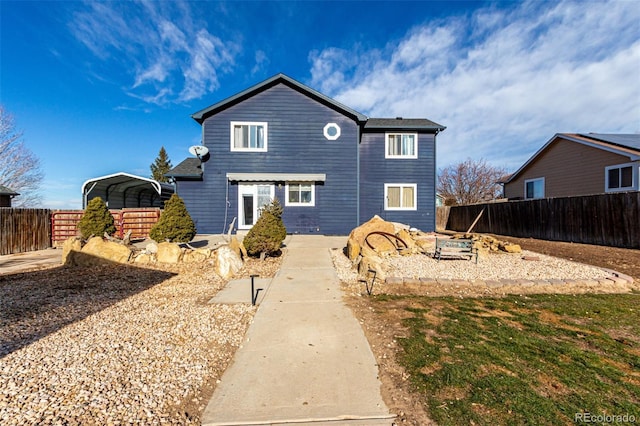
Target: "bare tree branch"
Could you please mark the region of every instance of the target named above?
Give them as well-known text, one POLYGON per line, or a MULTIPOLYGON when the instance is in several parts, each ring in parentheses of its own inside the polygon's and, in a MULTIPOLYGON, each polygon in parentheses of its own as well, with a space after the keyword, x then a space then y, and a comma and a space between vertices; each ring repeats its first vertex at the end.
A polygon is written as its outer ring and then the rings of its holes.
POLYGON ((448 205, 465 204, 470 204, 494 200, 501 197, 502 193, 502 188, 497 182, 507 174, 506 169, 494 167, 487 164, 484 159, 476 160, 469 159, 456 165, 451 165, 441 170, 438 177, 437 191, 444 197, 448 205))
POLYGON ((0 184, 20 194, 14 201, 14 207, 34 207, 40 205, 42 197, 39 191, 44 175, 41 168, 39 159, 25 145, 22 132, 16 131, 13 116, 5 111, 4 106, 0 105, 0 184))

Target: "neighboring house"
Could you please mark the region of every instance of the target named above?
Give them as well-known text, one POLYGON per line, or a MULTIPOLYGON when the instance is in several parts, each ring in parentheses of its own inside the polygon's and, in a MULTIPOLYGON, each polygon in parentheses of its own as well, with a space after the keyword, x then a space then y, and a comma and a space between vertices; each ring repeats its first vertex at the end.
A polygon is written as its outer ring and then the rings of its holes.
POLYGON ((441 195, 438 193, 436 193, 436 207, 440 207, 445 205, 445 198, 441 195))
POLYGON ((0 207, 11 207, 12 199, 19 194, 12 190, 4 186, 0 185, 0 207))
POLYGON ((428 231, 435 231, 435 136, 446 127, 425 119, 380 119, 370 118, 282 74, 278 74, 248 89, 191 115, 202 127, 202 142, 210 150, 206 162, 190 157, 165 174, 174 179, 177 193, 181 196, 201 233, 224 233, 235 217, 237 229, 248 229, 256 222, 261 207, 277 196, 284 208, 283 219, 289 233, 313 233, 343 235, 361 223, 376 215, 428 231))
POLYGON ((504 182, 504 196, 511 200, 589 195, 613 192, 632 191, 640 191, 640 134, 598 134, 594 133, 582 134, 558 133, 552 138, 521 167, 504 182))

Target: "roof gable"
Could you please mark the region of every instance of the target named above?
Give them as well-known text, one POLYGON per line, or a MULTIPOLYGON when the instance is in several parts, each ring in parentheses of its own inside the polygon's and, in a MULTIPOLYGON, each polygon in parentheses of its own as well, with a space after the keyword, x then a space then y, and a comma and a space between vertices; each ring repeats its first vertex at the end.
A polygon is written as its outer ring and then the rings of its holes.
POLYGON ((586 134, 557 133, 548 141, 514 173, 503 183, 509 183, 519 176, 528 166, 536 161, 549 147, 553 143, 559 139, 577 143, 594 148, 628 157, 630 161, 636 161, 640 160, 640 134, 596 134, 592 133, 586 134))
POLYGON ((192 118, 199 123, 202 124, 206 118, 243 101, 278 84, 284 84, 301 93, 346 115, 359 122, 363 122, 367 120, 366 116, 340 103, 305 85, 281 73, 221 101, 197 112, 192 114, 192 118))

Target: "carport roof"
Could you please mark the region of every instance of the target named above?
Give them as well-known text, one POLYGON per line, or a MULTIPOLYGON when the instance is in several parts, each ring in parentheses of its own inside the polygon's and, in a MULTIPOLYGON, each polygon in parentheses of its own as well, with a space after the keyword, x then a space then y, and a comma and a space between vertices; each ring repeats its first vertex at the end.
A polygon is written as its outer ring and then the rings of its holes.
POLYGON ((159 198, 168 198, 174 193, 174 189, 173 185, 159 182, 155 180, 123 172, 113 174, 94 178, 85 181, 82 186, 83 202, 85 208, 90 194, 95 194, 95 196, 101 196, 105 201, 109 201, 109 194, 119 194, 124 201, 126 193, 141 194, 139 193, 151 190, 157 194, 159 198))

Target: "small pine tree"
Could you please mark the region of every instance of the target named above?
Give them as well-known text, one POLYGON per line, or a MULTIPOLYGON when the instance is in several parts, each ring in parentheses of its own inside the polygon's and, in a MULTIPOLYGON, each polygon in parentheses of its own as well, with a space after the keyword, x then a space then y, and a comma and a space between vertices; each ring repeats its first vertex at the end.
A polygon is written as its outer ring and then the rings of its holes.
POLYGON ((80 231, 83 238, 87 239, 93 235, 102 237, 105 232, 109 235, 115 234, 116 230, 113 217, 109 211, 105 202, 99 197, 94 197, 88 204, 84 214, 78 224, 78 228, 80 231))
POLYGON ((283 209, 277 198, 272 201, 272 202, 264 207, 261 214, 256 223, 249 231, 245 237, 243 243, 249 255, 254 256, 259 256, 272 255, 278 253, 287 233, 286 228, 282 220, 283 209))
POLYGON ((194 222, 189 214, 183 201, 177 194, 173 194, 169 200, 165 202, 164 210, 158 222, 152 228, 150 232, 150 237, 157 242, 162 242, 166 241, 173 242, 188 242, 192 240, 196 234, 196 228, 194 222))
POLYGON ((169 182, 169 178, 164 175, 173 167, 169 159, 166 151, 164 147, 162 146, 157 157, 154 162, 150 167, 152 173, 151 178, 159 182, 165 183, 169 182))

